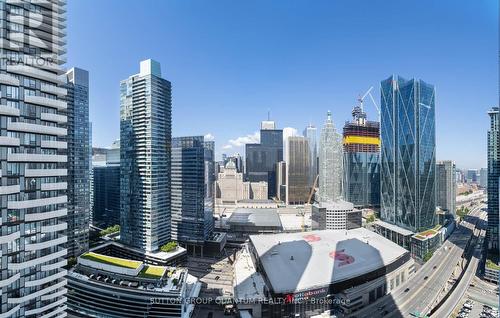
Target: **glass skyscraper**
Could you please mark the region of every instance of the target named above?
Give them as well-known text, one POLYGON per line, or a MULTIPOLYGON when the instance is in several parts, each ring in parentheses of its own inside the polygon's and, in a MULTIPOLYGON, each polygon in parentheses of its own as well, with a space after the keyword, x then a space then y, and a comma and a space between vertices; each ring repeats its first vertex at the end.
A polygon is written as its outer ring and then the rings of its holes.
POLYGON ((67 91, 67 98, 68 108, 67 112, 68 122, 68 183, 68 215, 67 219, 68 227, 68 257, 76 257, 88 250, 89 246, 90 202, 90 165, 91 151, 89 125, 89 76, 88 71, 77 68, 73 68, 66 73, 68 78, 67 91))
POLYGON ((260 144, 246 144, 245 148, 246 162, 246 177, 249 182, 257 182, 264 181, 268 183, 268 197, 272 198, 276 196, 276 163, 283 160, 283 130, 276 129, 274 121, 264 121, 261 123, 260 138, 260 144))
POLYGON ((414 232, 418 232, 433 227, 437 221, 436 213, 435 170, 436 165, 435 154, 435 90, 434 86, 417 79, 407 80, 398 76, 392 76, 381 82, 381 216, 383 220, 414 232))
POLYGON ((371 121, 367 121, 366 114, 360 106, 355 106, 352 112, 353 120, 345 124, 343 129, 344 165, 344 197, 346 201, 350 202, 359 207, 380 206, 380 128, 378 122, 371 121))
POLYGON ((93 184, 94 188, 93 195, 92 224, 100 228, 106 228, 120 223, 120 164, 107 164, 103 166, 95 166, 93 169, 93 184))
POLYGON ((488 204, 488 226, 487 231, 488 247, 494 252, 498 253, 499 247, 499 188, 500 166, 500 116, 498 107, 494 107, 487 113, 490 117, 490 128, 488 132, 488 154, 487 158, 488 162, 488 178, 487 182, 488 204))
POLYGON ((327 114, 327 119, 322 129, 320 138, 319 157, 319 201, 324 202, 338 200, 342 195, 343 162, 342 153, 342 136, 337 132, 332 119, 331 113, 329 110, 327 114))
POLYGON ((66 271, 63 267, 67 264, 66 231, 67 204, 68 146, 68 105, 66 101, 66 76, 61 66, 65 63, 66 43, 66 1, 0 1, 0 58, 0 199, 1 203, 0 240, 0 286, 1 292, 0 317, 65 317, 66 271))
POLYGON ((172 239, 188 245, 192 244, 197 245, 202 245, 209 236, 213 229, 213 208, 205 209, 205 191, 206 187, 205 180, 205 155, 206 149, 203 136, 191 136, 189 137, 177 137, 172 139, 172 158, 171 195, 172 223, 172 239))
POLYGON ((145 60, 140 63, 140 73, 120 82, 121 121, 120 126, 120 168, 121 174, 120 197, 121 219, 121 241, 127 245, 141 249, 148 252, 155 251, 170 240, 171 211, 170 202, 171 135, 171 83, 161 77, 160 64, 153 60, 145 60))
POLYGON ((318 175, 318 162, 317 139, 317 128, 310 124, 304 130, 303 135, 307 138, 309 147, 309 153, 310 157, 309 162, 310 163, 309 170, 309 183, 310 187, 312 187, 316 178, 318 175))

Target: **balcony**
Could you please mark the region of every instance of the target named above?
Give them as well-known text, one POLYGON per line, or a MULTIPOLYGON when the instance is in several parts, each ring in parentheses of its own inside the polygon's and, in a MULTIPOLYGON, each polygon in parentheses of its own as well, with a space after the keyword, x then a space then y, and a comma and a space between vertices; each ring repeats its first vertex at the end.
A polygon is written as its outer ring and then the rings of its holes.
POLYGON ((0 314, 0 318, 8 318, 14 316, 15 313, 20 310, 20 305, 16 305, 16 306, 4 313, 2 313, 0 314))
POLYGON ((67 182, 58 182, 56 183, 45 183, 41 184, 41 189, 42 191, 59 190, 66 190, 67 188, 67 182))
MULTIPOLYGON (((27 310, 25 313, 26 316, 30 315, 34 315, 39 314, 43 312, 59 306, 63 304, 67 301, 67 298, 65 297, 60 297, 62 298, 45 306, 38 308, 30 310, 27 310)), ((51 317, 55 316, 54 312, 52 312, 50 313, 51 317)))
POLYGON ((62 176, 67 176, 67 169, 25 169, 25 176, 28 177, 43 177, 62 176))
POLYGON ((41 232, 44 233, 51 233, 59 231, 66 230, 67 228, 67 224, 66 222, 62 222, 55 225, 45 226, 43 226, 41 228, 41 232))
POLYGON ((55 108, 59 110, 67 109, 67 104, 65 101, 39 96, 33 96, 29 95, 24 97, 24 101, 28 103, 40 105, 55 108))
POLYGON ((20 186, 18 185, 12 185, 8 186, 0 186, 0 195, 2 195, 18 193, 20 192, 20 186))
POLYGON ((43 301, 48 300, 59 297, 67 294, 67 290, 66 288, 62 288, 62 289, 54 293, 53 293, 46 295, 41 296, 41 300, 43 301))
POLYGON ((65 155, 54 155, 40 154, 18 153, 11 153, 7 155, 7 161, 10 162, 67 162, 67 156, 65 155))
POLYGON ((65 208, 66 209, 61 209, 53 211, 40 213, 25 214, 25 220, 26 222, 33 221, 37 221, 46 220, 54 218, 62 217, 67 215, 67 209, 65 208))
POLYGON ((20 115, 20 110, 16 108, 4 105, 0 105, 0 115, 12 116, 19 117, 20 115))
MULTIPOLYGON (((64 259, 60 261, 52 264, 44 265, 41 266, 41 271, 48 271, 56 269, 61 268, 67 265, 67 259, 64 259)), ((49 296, 48 294, 47 296, 49 296)))
POLYGON ((15 86, 19 86, 20 84, 19 80, 17 78, 7 74, 0 74, 0 83, 3 84, 11 85, 15 86))
POLYGON ((50 135, 61 136, 65 136, 67 133, 67 129, 58 127, 48 126, 28 123, 20 122, 7 122, 7 130, 14 131, 34 133, 50 135))
POLYGON ((20 238, 20 233, 19 231, 6 235, 0 236, 0 244, 8 243, 13 241, 19 238, 20 238))
POLYGON ((30 300, 41 296, 57 289, 63 287, 67 284, 67 280, 64 280, 59 283, 43 289, 33 293, 26 295, 22 297, 14 298, 9 298, 8 301, 9 304, 18 304, 26 302, 30 300))
POLYGON ((0 146, 18 146, 20 145, 20 141, 19 138, 3 136, 0 136, 0 146))
POLYGON ((25 65, 19 64, 17 65, 7 65, 7 71, 10 72, 22 75, 33 77, 44 80, 54 83, 59 84, 65 84, 66 82, 64 78, 56 74, 49 72, 41 70, 37 68, 25 65))
POLYGON ((53 275, 42 278, 37 280, 29 281, 25 281, 25 287, 29 287, 38 286, 45 284, 49 282, 54 281, 65 276, 67 274, 67 270, 64 269, 59 272, 53 275))
POLYGON ((67 304, 56 309, 49 313, 38 317, 39 318, 63 318, 67 317, 67 313, 66 312, 67 308, 67 304))
MULTIPOLYGON (((64 195, 62 196, 54 197, 38 199, 19 201, 10 201, 7 203, 8 209, 24 209, 44 206, 54 204, 62 204, 67 203, 67 197, 68 196, 64 195)), ((52 212, 48 212, 46 213, 50 213, 52 212)))
POLYGON ((42 148, 57 149, 67 149, 67 142, 61 141, 43 140, 41 142, 41 146, 42 148))
POLYGON ((48 85, 44 83, 42 83, 41 86, 41 91, 44 92, 57 95, 58 96, 66 96, 67 94, 67 89, 64 88, 51 85, 48 85))
POLYGON ((0 280, 0 288, 2 288, 6 286, 8 286, 20 278, 20 273, 17 273, 15 274, 9 278, 2 280, 0 280))
POLYGON ((54 239, 38 243, 26 244, 25 246, 25 250, 28 251, 34 251, 43 249, 55 246, 66 243, 67 241, 67 236, 61 236, 61 237, 54 239))
POLYGON ((55 122, 60 123, 67 123, 67 116, 63 115, 48 113, 41 113, 41 119, 47 121, 55 122))
POLYGON ((42 264, 49 261, 67 256, 67 249, 63 249, 63 250, 41 257, 35 259, 20 263, 8 263, 8 268, 9 270, 18 271, 26 268, 33 267, 37 265, 42 264))

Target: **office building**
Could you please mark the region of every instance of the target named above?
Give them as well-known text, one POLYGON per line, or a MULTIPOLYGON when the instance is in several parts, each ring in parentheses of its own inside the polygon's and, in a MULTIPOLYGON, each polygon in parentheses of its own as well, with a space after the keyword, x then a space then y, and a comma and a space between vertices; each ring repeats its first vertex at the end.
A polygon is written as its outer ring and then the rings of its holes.
POLYGON ((120 164, 105 164, 107 165, 93 167, 93 183, 94 189, 93 193, 92 224, 95 226, 103 229, 112 226, 120 224, 120 164))
POLYGON ((352 111, 352 121, 345 124, 343 130, 343 179, 344 198, 348 201, 359 207, 378 207, 380 204, 380 128, 378 122, 368 121, 361 103, 359 106, 355 106, 352 111))
POLYGON ((287 186, 286 182, 287 178, 287 172, 286 163, 285 161, 281 161, 277 163, 276 174, 276 183, 277 187, 276 191, 277 195, 277 199, 282 202, 287 202, 287 186))
POLYGON ((65 57, 66 49, 66 5, 65 1, 0 1, 1 32, 0 95, 0 144, 1 178, 0 191, 2 220, 0 224, 0 247, 1 251, 0 276, 1 299, 0 306, 0 317, 61 317, 65 316, 66 272, 62 267, 67 264, 67 236, 68 192, 67 188, 68 162, 68 113, 72 111, 68 109, 66 79, 62 65, 67 62, 65 57))
POLYGON ((454 162, 449 160, 444 161, 438 161, 436 164, 436 205, 442 209, 448 214, 455 216, 456 210, 456 204, 457 186, 455 178, 456 176, 456 167, 454 162))
POLYGON ((215 164, 215 141, 204 141, 204 177, 205 199, 205 210, 213 214, 215 202, 215 183, 216 179, 215 164))
POLYGON ((488 248, 492 250, 494 253, 498 253, 499 247, 499 189, 500 167, 500 135, 499 130, 500 126, 499 107, 494 107, 487 113, 490 117, 490 128, 487 135, 488 150, 488 154, 487 158, 488 162, 488 178, 487 182, 488 202, 488 226, 486 236, 488 243, 488 248))
POLYGON ((322 129, 320 138, 319 153, 319 201, 323 202, 334 201, 340 198, 342 194, 343 163, 342 154, 342 136, 337 132, 332 119, 331 113, 329 110, 327 114, 327 119, 322 129))
POLYGON ((140 318, 147 317, 191 317, 195 305, 187 300, 199 296, 200 282, 184 268, 146 264, 141 261, 120 257, 109 256, 95 252, 89 252, 78 257, 78 263, 68 273, 67 277, 69 290, 67 304, 69 314, 80 317, 107 317, 111 318, 134 317, 140 318))
POLYGON ((206 196, 205 165, 206 151, 210 151, 210 146, 206 147, 203 136, 176 137, 172 139, 171 182, 172 240, 178 241, 184 246, 194 251, 197 247, 202 248, 205 241, 210 235, 213 230, 213 211, 212 207, 205 208, 206 196))
POLYGON ((246 144, 245 149, 245 154, 246 158, 245 162, 246 176, 247 181, 252 182, 260 182, 265 181, 268 185, 268 197, 271 198, 276 196, 276 163, 283 160, 283 131, 276 128, 274 121, 269 120, 261 122, 260 139, 260 143, 256 144, 246 144))
POLYGON ((435 175, 435 87, 417 79, 407 80, 398 76, 392 76, 381 82, 381 219, 413 232, 419 232, 433 227, 437 223, 436 210, 435 175))
POLYGON ((234 288, 234 297, 239 304, 239 310, 251 310, 257 317, 329 317, 334 310, 343 316, 349 316, 364 307, 369 305, 388 294, 396 292, 415 273, 415 264, 408 251, 375 233, 363 228, 350 230, 326 230, 303 233, 287 233, 256 235, 250 235, 248 246, 239 253, 235 261, 234 288), (284 302, 270 302, 271 299, 284 299, 284 302), (339 300, 333 302, 328 299, 339 300))
POLYGON ((90 203, 90 167, 91 151, 89 125, 89 75, 88 71, 77 68, 73 68, 66 73, 68 82, 67 87, 67 119, 68 135, 67 139, 68 159, 68 176, 67 180, 68 200, 68 215, 67 219, 68 227, 68 257, 75 257, 87 251, 89 247, 90 203))
POLYGON ((467 183, 472 184, 477 184, 479 180, 479 173, 478 169, 468 169, 467 172, 467 183))
POLYGON ((318 163, 317 159, 318 155, 317 144, 317 128, 310 124, 305 128, 303 133, 304 137, 308 140, 310 160, 309 158, 310 165, 309 168, 309 183, 310 187, 314 187, 314 182, 318 175, 318 167, 317 163, 318 163))
POLYGON ((309 184, 310 158, 308 141, 305 137, 299 136, 295 136, 287 138, 287 149, 286 168, 287 172, 286 179, 287 200, 288 204, 302 204, 307 203, 311 188, 309 184))
POLYGON ((486 189, 487 188, 488 172, 487 168, 482 168, 480 169, 479 182, 479 186, 484 189, 486 189))
POLYGON ((170 202, 171 132, 171 83, 161 77, 160 64, 153 60, 145 60, 140 63, 140 73, 131 76, 120 83, 121 120, 120 125, 120 146, 121 160, 120 164, 121 178, 120 193, 121 229, 120 233, 121 241, 130 246, 150 251, 156 251, 170 240, 171 212, 170 202))
POLYGON ((237 203, 242 200, 265 200, 268 196, 268 185, 265 181, 253 182, 244 181, 243 173, 237 172, 236 164, 231 159, 218 175, 215 185, 215 198, 216 212, 220 212, 227 208, 234 209, 237 203))
POLYGON ((312 230, 348 230, 361 227, 362 225, 362 211, 355 208, 353 203, 348 202, 341 200, 336 201, 316 203, 312 206, 312 230))

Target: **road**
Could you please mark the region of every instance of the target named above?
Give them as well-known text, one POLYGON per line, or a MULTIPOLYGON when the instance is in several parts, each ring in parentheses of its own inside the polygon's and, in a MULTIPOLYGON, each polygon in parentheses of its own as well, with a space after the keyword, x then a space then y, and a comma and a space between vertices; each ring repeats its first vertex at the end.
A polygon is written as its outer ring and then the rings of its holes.
POLYGON ((351 317, 361 318, 390 317, 406 317, 410 316, 410 312, 416 311, 426 312, 430 311, 429 305, 434 303, 438 295, 448 283, 452 277, 454 269, 461 260, 464 250, 472 235, 472 231, 484 205, 479 204, 474 207, 466 218, 435 253, 433 257, 421 267, 421 269, 411 278, 391 294, 382 298, 370 305, 352 314, 351 317))
POLYGON ((475 276, 478 268, 479 263, 481 259, 482 250, 483 242, 485 235, 486 222, 483 220, 478 221, 478 239, 474 240, 475 246, 470 261, 464 274, 458 283, 456 287, 448 297, 444 303, 430 316, 433 317, 450 317, 453 312, 455 308, 457 308, 461 300, 464 296, 468 288, 475 276))

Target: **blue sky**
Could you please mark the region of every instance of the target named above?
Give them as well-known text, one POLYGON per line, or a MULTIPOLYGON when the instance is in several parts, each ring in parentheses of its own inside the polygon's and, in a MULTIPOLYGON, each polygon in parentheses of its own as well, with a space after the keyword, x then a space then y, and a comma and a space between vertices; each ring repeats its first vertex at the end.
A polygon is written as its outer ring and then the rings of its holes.
MULTIPOLYGON (((268 110, 280 128, 292 127, 301 132, 309 122, 321 127, 329 109, 338 128, 347 120, 359 94, 374 86, 374 97, 379 100, 379 82, 392 74, 420 78, 436 86, 436 109, 437 159, 454 159, 459 167, 486 167, 486 134, 488 127, 487 110, 498 103, 498 5, 496 0, 433 0, 411 1, 390 0, 300 1, 289 0, 261 1, 205 0, 182 1, 81 0, 68 2, 68 67, 76 66, 89 70, 91 78, 90 117, 93 124, 93 146, 108 146, 119 137, 119 81, 139 71, 139 60, 153 58, 161 63, 163 77, 171 81, 173 86, 173 136, 210 134, 215 136, 217 154, 243 152, 242 141, 252 140, 261 120, 266 119, 268 110)), ((377 113, 368 100, 365 107, 373 120, 377 113)))

